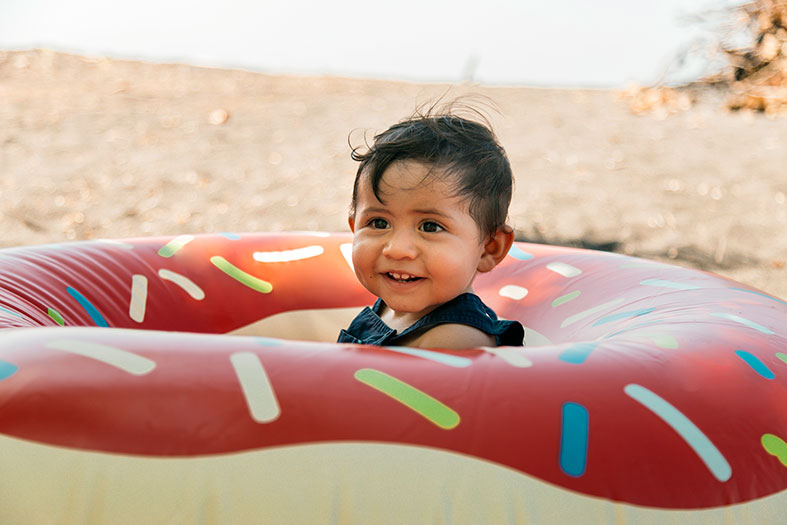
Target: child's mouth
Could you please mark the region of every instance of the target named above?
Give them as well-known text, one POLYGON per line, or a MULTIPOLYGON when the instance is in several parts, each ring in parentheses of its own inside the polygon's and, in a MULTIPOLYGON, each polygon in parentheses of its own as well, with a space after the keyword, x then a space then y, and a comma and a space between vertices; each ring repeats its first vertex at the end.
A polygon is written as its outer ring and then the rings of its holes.
POLYGON ((391 279, 401 283, 410 282, 416 281, 422 279, 421 277, 412 276, 412 275, 404 273, 388 272, 387 271, 386 276, 391 279))

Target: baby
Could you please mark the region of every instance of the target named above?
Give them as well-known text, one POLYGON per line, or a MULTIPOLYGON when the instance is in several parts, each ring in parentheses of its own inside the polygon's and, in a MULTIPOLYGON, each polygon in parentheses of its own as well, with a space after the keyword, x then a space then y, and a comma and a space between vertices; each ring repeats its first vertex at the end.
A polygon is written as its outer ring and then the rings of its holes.
POLYGON ((428 113, 408 119, 375 136, 373 145, 364 153, 354 150, 352 158, 360 162, 354 184, 349 223, 354 234, 352 261, 359 282, 378 298, 371 308, 366 307, 339 336, 338 342, 429 348, 460 349, 499 345, 522 346, 524 333, 520 322, 502 320, 473 293, 472 283, 479 272, 489 272, 506 257, 514 238, 512 228, 505 223, 512 193, 512 173, 507 157, 489 126, 449 113, 428 113))

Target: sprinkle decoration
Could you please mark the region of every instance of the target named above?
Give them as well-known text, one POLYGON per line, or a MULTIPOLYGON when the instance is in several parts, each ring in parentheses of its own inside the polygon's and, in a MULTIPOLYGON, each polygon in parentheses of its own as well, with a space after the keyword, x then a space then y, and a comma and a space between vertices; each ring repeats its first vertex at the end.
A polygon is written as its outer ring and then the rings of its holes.
POLYGON ((766 433, 761 438, 761 443, 766 452, 778 458, 783 466, 787 467, 787 443, 782 439, 774 434, 766 433))
POLYGON ((200 287, 187 277, 173 271, 165 269, 160 269, 158 272, 159 277, 164 280, 171 282, 183 289, 185 291, 195 300, 202 301, 205 297, 205 293, 200 287))
POLYGON ((787 306, 787 301, 780 299, 769 294, 753 290, 746 289, 738 287, 733 287, 729 290, 741 291, 739 292, 744 292, 760 296, 779 303, 787 306))
POLYGON ((769 335, 773 335, 775 333, 773 331, 766 327, 743 317, 728 313, 722 312, 716 312, 711 315, 736 322, 765 334, 769 335))
POLYGON ((523 261, 528 260, 533 258, 533 255, 524 251, 518 246, 512 245, 508 253, 512 257, 518 260, 523 261))
POLYGON ((18 366, 8 362, 0 360, 0 380, 6 379, 10 377, 16 373, 18 369, 18 366))
POLYGON ((175 238, 159 249, 158 254, 163 257, 166 258, 172 257, 174 255, 183 248, 183 247, 194 239, 194 235, 182 235, 175 238))
POLYGON ((559 355, 559 359, 565 362, 573 364, 580 364, 584 363, 591 353, 597 346, 599 342, 582 342, 574 344, 565 350, 559 355))
POLYGON ((48 308, 47 311, 48 316, 54 320, 58 325, 63 326, 65 325, 65 321, 60 313, 56 310, 52 308, 48 308))
POLYGON ((22 316, 18 313, 3 307, 0 307, 0 313, 5 313, 16 316, 21 318, 22 316))
POLYGON ((775 378, 775 374, 758 358, 754 355, 744 350, 736 350, 735 353, 739 357, 757 373, 764 378, 771 380, 775 378))
POLYGON ((658 347, 666 349, 675 349, 679 348, 679 343, 675 337, 667 334, 649 334, 645 336, 656 344, 658 347))
POLYGON ((699 286, 671 281, 659 279, 648 279, 641 281, 640 285, 668 288, 679 290, 696 290, 700 288, 699 286))
POLYGON ((730 465, 718 449, 699 428, 674 406, 653 392, 640 385, 630 384, 624 388, 625 393, 655 414, 671 427, 695 452, 718 481, 724 482, 730 479, 732 472, 730 465))
POLYGON ((419 414, 440 428, 448 430, 455 428, 460 423, 460 417, 456 412, 431 396, 400 380, 383 372, 373 369, 361 369, 354 373, 355 379, 383 393, 419 414))
POLYGON ((575 291, 571 292, 561 296, 555 299, 551 304, 552 308, 560 306, 573 300, 580 296, 581 292, 580 289, 575 291))
POLYGON ((77 290, 69 286, 66 289, 68 294, 72 296, 88 314, 97 326, 106 327, 110 326, 95 306, 77 290))
POLYGON ((516 285, 509 284, 502 287, 499 291, 499 295, 508 298, 515 300, 520 300, 528 295, 528 289, 524 287, 516 285))
POLYGON ((254 252, 253 257, 255 261, 266 263, 273 263, 288 262, 306 259, 318 256, 324 253, 324 248, 319 245, 314 245, 296 249, 281 251, 254 252))
POLYGON ((147 301, 148 281, 146 277, 139 274, 132 275, 131 296, 129 307, 129 317, 136 322, 141 323, 144 321, 147 301))
POLYGON ((240 383, 246 401, 253 420, 259 423, 269 423, 278 419, 281 413, 280 407, 271 383, 258 356, 251 352, 237 352, 230 355, 230 360, 240 383))
POLYGON ((235 266, 224 258, 220 256, 214 256, 210 258, 211 263, 229 276, 248 287, 262 293, 269 293, 273 290, 273 286, 268 282, 251 275, 235 266))
POLYGON ((585 318, 614 307, 624 302, 624 298, 621 297, 604 303, 578 313, 566 318, 561 324, 561 328, 564 328, 573 324, 585 318))
POLYGON ((122 249, 130 250, 134 249, 134 245, 128 243, 113 239, 96 239, 96 242, 106 243, 115 247, 124 248, 122 249))
POLYGON ((92 359, 134 375, 145 375, 153 371, 156 366, 155 362, 150 359, 116 347, 87 341, 67 339, 50 341, 44 346, 48 348, 60 350, 92 359))
POLYGON ((644 308, 635 310, 616 313, 605 316, 595 322, 593 325, 594 326, 602 325, 607 323, 625 319, 633 318, 648 314, 654 311, 656 308, 644 308))
POLYGON ((562 276, 567 278, 571 278, 582 274, 582 270, 566 263, 560 262, 551 262, 546 265, 547 269, 562 276))
POLYGON ((343 257, 352 271, 354 271, 354 266, 352 260, 352 243, 342 243, 339 247, 341 253, 343 257))
POLYGON ((561 430, 559 461, 560 467, 568 476, 579 477, 585 473, 586 468, 589 433, 589 414, 586 408, 578 403, 568 402, 563 404, 561 430))
POLYGON ((385 350, 418 357, 454 367, 461 368, 469 367, 472 363, 470 359, 450 354, 446 354, 438 352, 416 348, 395 346, 380 347, 385 350))
POLYGON ((513 347, 481 347, 486 352, 492 354, 502 359, 509 365, 516 368, 528 368, 533 366, 533 362, 525 356, 523 351, 513 347))

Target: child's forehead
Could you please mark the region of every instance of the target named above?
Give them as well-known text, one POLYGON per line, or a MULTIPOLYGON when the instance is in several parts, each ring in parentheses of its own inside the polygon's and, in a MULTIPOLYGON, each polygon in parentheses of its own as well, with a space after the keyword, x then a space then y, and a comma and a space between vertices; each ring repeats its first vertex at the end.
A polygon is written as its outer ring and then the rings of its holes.
POLYGON ((384 207, 393 206, 399 207, 404 206, 409 209, 418 210, 429 210, 436 211, 442 209, 445 213, 470 215, 468 197, 460 193, 453 175, 429 171, 428 168, 422 170, 418 169, 411 170, 395 168, 391 170, 386 170, 380 180, 376 189, 372 187, 371 177, 367 176, 362 180, 358 195, 359 199, 358 204, 363 208, 375 208, 379 205, 384 207))
POLYGON ((461 182, 460 176, 456 173, 443 167, 414 160, 403 160, 393 162, 383 171, 378 184, 378 191, 387 192, 398 190, 422 189, 426 187, 430 190, 445 193, 456 194, 461 182))

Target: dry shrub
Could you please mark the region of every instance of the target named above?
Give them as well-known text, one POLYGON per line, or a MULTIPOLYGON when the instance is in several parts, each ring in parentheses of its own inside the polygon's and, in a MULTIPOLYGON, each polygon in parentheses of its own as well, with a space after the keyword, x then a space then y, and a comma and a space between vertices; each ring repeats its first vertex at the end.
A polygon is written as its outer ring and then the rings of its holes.
POLYGON ((660 117, 691 106, 694 97, 688 93, 697 92, 697 88, 715 88, 725 93, 726 106, 731 110, 751 110, 773 115, 787 115, 787 0, 755 0, 750 2, 700 14, 693 19, 698 22, 715 26, 714 54, 723 58, 724 66, 717 71, 698 80, 677 88, 658 86, 645 87, 635 86, 626 89, 622 94, 634 113, 650 113, 660 117))

